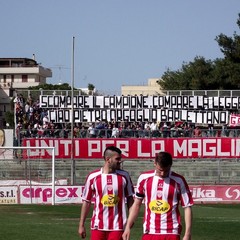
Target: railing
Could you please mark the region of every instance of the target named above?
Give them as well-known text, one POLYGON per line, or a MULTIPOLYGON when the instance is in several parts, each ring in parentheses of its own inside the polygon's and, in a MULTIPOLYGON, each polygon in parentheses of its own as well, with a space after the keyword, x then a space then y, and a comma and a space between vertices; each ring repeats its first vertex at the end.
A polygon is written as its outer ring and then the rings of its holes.
MULTIPOLYGON (((171 138, 186 137, 190 137, 190 138, 194 137, 194 130, 168 130, 164 131, 158 130, 151 131, 147 130, 138 130, 124 129, 118 132, 118 134, 113 136, 111 129, 95 129, 94 134, 90 134, 87 128, 83 130, 82 129, 78 131, 74 131, 73 137, 76 138, 171 138)), ((27 130, 21 130, 17 135, 19 145, 22 138, 71 138, 71 131, 67 129, 58 129, 50 130, 52 129, 40 130, 32 129, 31 131, 27 130)), ((240 129, 223 129, 225 130, 217 129, 212 130, 205 129, 201 130, 201 135, 195 137, 223 137, 240 138, 240 129)))
MULTIPOLYGON (((162 90, 164 96, 165 95, 178 95, 197 96, 202 96, 221 97, 228 96, 226 97, 236 96, 240 96, 240 90, 162 90)), ((40 95, 62 95, 66 96, 67 95, 71 95, 71 90, 46 90, 40 89, 40 91, 38 90, 23 90, 19 89, 18 91, 17 89, 17 93, 27 96, 30 94, 37 97, 40 95)), ((81 95, 83 91, 79 90, 74 90, 74 95, 81 95)))
POLYGON ((222 97, 226 96, 227 97, 231 97, 240 96, 240 90, 163 90, 161 91, 165 94, 163 95, 179 95, 196 96, 201 96, 218 97, 222 97))

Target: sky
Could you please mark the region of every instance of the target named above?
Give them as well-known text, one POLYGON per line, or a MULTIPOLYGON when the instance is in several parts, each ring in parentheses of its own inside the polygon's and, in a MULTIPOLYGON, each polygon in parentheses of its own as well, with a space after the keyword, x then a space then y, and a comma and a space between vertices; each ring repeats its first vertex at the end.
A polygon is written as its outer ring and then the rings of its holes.
POLYGON ((76 0, 1 0, 0 5, 0 27, 1 31, 0 38, 0 57, 5 58, 13 57, 30 58, 35 54, 36 61, 44 67, 52 69, 53 76, 46 81, 50 84, 65 83, 72 84, 72 77, 74 72, 74 88, 86 88, 90 82, 99 91, 106 94, 120 94, 122 85, 147 85, 148 78, 159 78, 169 69, 174 71, 180 69, 183 63, 193 61, 196 56, 201 56, 211 60, 223 57, 215 38, 222 33, 228 36, 233 36, 234 31, 240 34, 236 23, 240 9, 240 0, 204 0, 198 1, 188 0, 76 0))

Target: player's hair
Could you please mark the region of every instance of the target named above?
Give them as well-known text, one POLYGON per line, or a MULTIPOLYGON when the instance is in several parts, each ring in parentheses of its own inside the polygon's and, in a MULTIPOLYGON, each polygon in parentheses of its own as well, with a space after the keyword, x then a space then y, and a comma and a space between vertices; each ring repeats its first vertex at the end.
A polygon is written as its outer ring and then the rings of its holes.
POLYGON ((167 167, 172 166, 172 157, 170 153, 166 152, 160 152, 156 154, 155 159, 155 164, 156 162, 159 166, 163 167, 167 167))
POLYGON ((122 153, 120 149, 114 146, 108 146, 105 150, 103 156, 105 160, 107 156, 108 157, 111 157, 113 153, 114 152, 118 152, 116 153, 121 154, 122 153))

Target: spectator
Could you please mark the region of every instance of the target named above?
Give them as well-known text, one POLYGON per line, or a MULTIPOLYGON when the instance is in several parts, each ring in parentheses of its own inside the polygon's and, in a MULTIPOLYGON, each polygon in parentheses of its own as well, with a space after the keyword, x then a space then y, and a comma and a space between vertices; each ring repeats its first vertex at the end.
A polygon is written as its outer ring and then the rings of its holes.
POLYGON ((79 138, 80 136, 80 130, 78 126, 74 126, 73 131, 73 137, 75 138, 79 138))
POLYGON ((228 135, 227 125, 226 124, 222 124, 221 136, 223 137, 227 137, 228 135))
POLYGON ((148 126, 144 129, 144 136, 145 138, 149 138, 150 136, 151 130, 150 125, 146 125, 148 126))
POLYGON ((34 128, 35 137, 39 138, 42 137, 44 131, 42 127, 43 126, 41 126, 39 121, 37 121, 34 125, 33 129, 34 128))
POLYGON ((95 127, 93 123, 89 123, 88 131, 90 139, 91 138, 95 138, 96 136, 96 131, 95 127))
POLYGON ((29 111, 29 120, 31 123, 34 119, 34 110, 32 106, 30 104, 29 111))
POLYGON ((25 112, 28 117, 29 113, 30 106, 28 102, 26 102, 25 107, 25 112))
POLYGON ((199 127, 197 126, 196 126, 193 132, 193 136, 196 137, 201 137, 202 133, 199 127))
POLYGON ((145 137, 145 133, 143 129, 138 125, 137 124, 136 131, 136 137, 139 138, 144 138, 145 137))
POLYGON ((82 138, 86 138, 87 136, 87 131, 83 125, 80 130, 80 137, 82 138))
POLYGON ((97 131, 97 137, 102 138, 102 137, 106 137, 106 128, 105 124, 101 121, 97 121, 95 127, 95 128, 97 131))
POLYGON ((208 124, 208 131, 207 136, 209 137, 213 137, 214 133, 213 126, 213 124, 208 124))
POLYGON ((156 122, 154 120, 150 125, 150 130, 153 131, 154 131, 158 130, 158 127, 156 122))
POLYGON ((150 124, 151 123, 147 122, 144 124, 144 130, 148 130, 146 129, 150 128, 150 124))
POLYGON ((170 137, 170 131, 169 127, 165 121, 161 129, 163 138, 167 138, 170 137))
POLYGON ((174 124, 174 126, 170 129, 171 131, 171 137, 172 137, 176 138, 180 136, 180 131, 181 129, 176 125, 178 124, 174 124))
POLYGON ((17 125, 16 132, 16 136, 19 137, 20 137, 21 132, 22 128, 22 123, 19 121, 17 125))
POLYGON ((192 135, 192 129, 190 124, 186 122, 183 124, 183 127, 182 132, 184 137, 191 137, 192 135))
POLYGON ((69 136, 69 132, 70 132, 68 128, 66 127, 68 126, 64 126, 62 133, 63 137, 64 138, 68 138, 69 136))
POLYGON ((45 124, 49 122, 50 122, 47 111, 42 111, 41 114, 41 119, 43 122, 43 124, 45 124))
POLYGON ((117 126, 115 125, 117 124, 114 124, 112 129, 112 133, 111 137, 114 138, 120 137, 119 136, 119 130, 117 126))
POLYGON ((27 101, 28 101, 30 106, 32 106, 34 102, 33 98, 31 94, 32 93, 30 93, 27 99, 27 101))

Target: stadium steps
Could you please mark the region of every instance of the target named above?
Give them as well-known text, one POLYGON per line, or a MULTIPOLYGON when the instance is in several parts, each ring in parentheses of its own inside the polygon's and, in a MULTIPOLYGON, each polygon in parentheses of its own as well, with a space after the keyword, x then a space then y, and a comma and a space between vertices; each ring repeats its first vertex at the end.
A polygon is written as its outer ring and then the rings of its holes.
MULTIPOLYGON (((227 160, 221 160, 189 159, 183 159, 185 160, 177 159, 179 160, 174 160, 172 170, 182 174, 190 184, 240 184, 240 160, 235 159, 227 160)), ((51 161, 47 160, 40 160, 31 161, 30 165, 26 162, 17 159, 13 160, 0 160, 0 180, 32 179, 38 181, 47 182, 51 181, 52 167, 51 161)), ((76 184, 80 185, 84 184, 86 176, 92 171, 103 166, 103 162, 102 158, 97 160, 75 160, 75 168, 76 184)), ((138 159, 134 160, 128 160, 123 162, 123 168, 129 172, 132 178, 134 184, 136 184, 138 176, 141 172, 153 169, 153 162, 148 160, 141 160, 138 159)), ((72 161, 68 159, 66 160, 55 160, 55 175, 57 179, 67 179, 70 184, 71 176, 72 161)))

